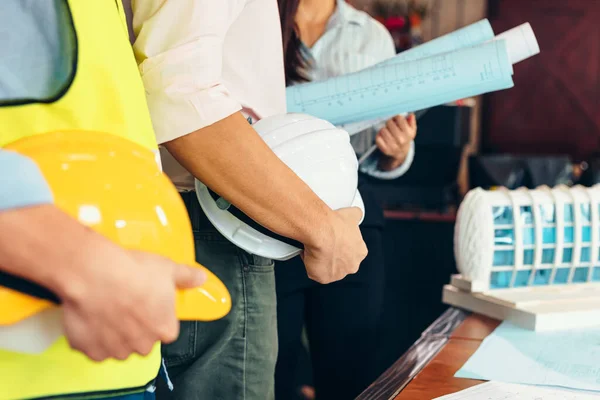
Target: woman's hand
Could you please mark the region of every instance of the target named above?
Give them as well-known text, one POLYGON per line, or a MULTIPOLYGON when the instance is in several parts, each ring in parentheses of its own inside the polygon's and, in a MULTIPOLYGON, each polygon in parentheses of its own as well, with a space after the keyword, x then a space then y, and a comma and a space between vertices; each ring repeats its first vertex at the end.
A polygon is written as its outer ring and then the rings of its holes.
POLYGON ((403 164, 411 147, 411 143, 415 139, 417 131, 417 126, 416 119, 414 114, 409 114, 406 119, 401 115, 396 116, 387 121, 386 126, 379 131, 376 137, 376 143, 378 148, 381 152, 382 156, 379 161, 379 168, 384 171, 390 171, 395 169, 403 164))

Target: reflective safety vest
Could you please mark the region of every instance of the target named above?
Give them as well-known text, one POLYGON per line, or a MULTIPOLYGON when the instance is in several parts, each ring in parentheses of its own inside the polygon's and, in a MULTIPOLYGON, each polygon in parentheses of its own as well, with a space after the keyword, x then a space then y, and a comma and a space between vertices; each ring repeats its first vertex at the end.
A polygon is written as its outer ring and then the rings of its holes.
MULTIPOLYGON (((68 50, 73 59, 72 70, 63 88, 51 99, 24 99, 0 102, 0 147, 29 136, 57 131, 102 132, 124 137, 153 151, 157 148, 142 83, 128 38, 125 16, 120 0, 62 0, 73 38, 73 47, 68 50)), ((0 350, 0 399, 27 399, 66 395, 93 394, 104 397, 141 390, 156 377, 160 366, 160 344, 156 345, 152 353, 146 357, 133 355, 124 361, 110 360, 99 363, 89 360, 84 354, 71 350, 63 336, 42 354, 25 354, 0 350)), ((25 48, 18 51, 29 51, 25 48)))

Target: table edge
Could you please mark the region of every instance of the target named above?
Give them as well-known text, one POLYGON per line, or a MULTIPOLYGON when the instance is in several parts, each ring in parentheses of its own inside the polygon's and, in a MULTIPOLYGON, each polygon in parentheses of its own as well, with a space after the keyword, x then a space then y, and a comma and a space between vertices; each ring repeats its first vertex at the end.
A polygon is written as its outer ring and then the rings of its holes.
POLYGON ((372 384, 359 395, 355 400, 393 400, 412 380, 441 350, 448 341, 453 333, 466 319, 470 313, 460 309, 450 307, 427 328, 413 345, 388 369, 372 384))

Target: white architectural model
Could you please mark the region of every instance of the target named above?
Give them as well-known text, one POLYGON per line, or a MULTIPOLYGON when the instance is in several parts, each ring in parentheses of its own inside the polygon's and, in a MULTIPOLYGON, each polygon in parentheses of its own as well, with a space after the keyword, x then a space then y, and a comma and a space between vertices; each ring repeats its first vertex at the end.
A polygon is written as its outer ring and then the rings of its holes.
POLYGON ((565 329, 600 325, 600 185, 592 188, 559 186, 555 188, 541 187, 535 190, 522 189, 511 191, 504 189, 493 191, 475 189, 467 195, 458 212, 454 239, 455 257, 460 275, 453 276, 450 284, 444 287, 443 302, 495 318, 510 321, 525 328, 539 331, 565 329))

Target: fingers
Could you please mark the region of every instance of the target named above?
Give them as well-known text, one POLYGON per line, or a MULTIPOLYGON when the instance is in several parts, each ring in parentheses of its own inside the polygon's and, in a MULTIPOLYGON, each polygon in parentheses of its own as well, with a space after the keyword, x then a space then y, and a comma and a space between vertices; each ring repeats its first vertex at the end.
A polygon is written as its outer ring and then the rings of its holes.
POLYGON ((151 351, 153 349, 156 342, 149 339, 146 335, 142 335, 137 337, 131 335, 126 342, 127 348, 131 350, 131 352, 138 354, 142 356, 147 356, 151 351))
POLYGON ((123 313, 112 317, 121 319, 117 326, 121 329, 115 329, 108 325, 100 324, 89 324, 92 320, 72 309, 68 309, 64 314, 64 321, 65 332, 71 348, 81 352, 94 361, 99 362, 109 359, 126 360, 133 352, 145 356, 153 349, 156 342, 153 338, 152 327, 143 328, 139 322, 123 313))
POLYGON ((202 269, 198 268, 194 268, 177 264, 173 264, 173 276, 175 284, 178 289, 189 289, 197 287, 203 285, 207 278, 206 274, 202 269))
POLYGON ((102 326, 95 334, 99 336, 98 344, 102 350, 102 353, 107 356, 104 358, 113 358, 119 360, 125 360, 130 356, 133 350, 129 344, 128 336, 130 335, 130 332, 118 332, 110 327, 106 326, 102 326))
POLYGON ((335 282, 335 281, 343 279, 344 278, 334 279, 329 276, 322 276, 318 274, 314 274, 309 270, 307 273, 308 278, 320 284, 327 284, 335 282))
POLYGON ((169 322, 165 321, 157 331, 158 337, 160 341, 166 344, 172 343, 178 338, 179 332, 180 327, 179 322, 176 318, 172 318, 169 322))
POLYGON ((130 257, 120 257, 121 267, 115 274, 106 274, 101 270, 92 270, 97 272, 91 281, 102 281, 98 284, 90 286, 88 296, 68 300, 63 303, 63 319, 66 336, 72 348, 85 354, 94 361, 101 361, 109 358, 123 360, 134 354, 147 355, 158 342, 171 343, 179 336, 179 322, 176 315, 176 288, 186 289, 202 285, 208 277, 203 269, 184 266, 155 255, 132 251, 130 257), (106 286, 113 291, 106 291, 106 286))
POLYGON ((87 319, 82 317, 77 311, 71 310, 65 310, 63 322, 66 335, 70 346, 73 350, 80 351, 93 361, 100 362, 112 357, 116 357, 118 352, 120 355, 120 350, 112 350, 105 345, 103 334, 104 327, 97 325, 90 325, 87 319))
POLYGON ((406 119, 401 114, 388 120, 385 127, 381 129, 377 135, 375 140, 379 150, 385 155, 394 158, 400 159, 405 155, 407 147, 413 141, 416 136, 416 119, 414 114, 410 114, 406 119))
POLYGON ((158 340, 165 343, 171 343, 176 340, 179 334, 180 325, 176 315, 176 309, 175 298, 170 295, 165 296, 161 296, 162 300, 161 302, 154 305, 152 315, 147 312, 140 315, 140 324, 144 324, 148 332, 151 332, 153 340, 158 340))
POLYGON ((324 285, 333 283, 339 281, 343 279, 347 276, 356 273, 358 270, 358 266, 349 270, 336 270, 329 265, 325 266, 321 266, 321 268, 326 268, 329 270, 324 273, 324 271, 318 271, 318 273, 313 273, 311 269, 307 269, 307 274, 308 278, 320 284, 324 285))
POLYGON ((417 124, 415 115, 411 113, 406 117, 399 115, 389 120, 386 126, 394 135, 395 138, 400 139, 399 144, 404 145, 408 142, 413 140, 416 135, 417 124), (397 129, 392 129, 389 127, 394 127, 397 129))
POLYGON ((120 333, 129 352, 137 353, 143 356, 148 355, 153 348, 156 342, 155 338, 152 334, 154 326, 149 327, 142 324, 139 320, 132 316, 131 316, 123 321, 120 333))
POLYGON ((395 125, 398 129, 400 131, 406 132, 409 130, 410 126, 406 118, 402 115, 397 115, 389 121, 387 122, 392 122, 392 125, 395 125))
MULTIPOLYGON (((411 126, 409 121, 401 115, 399 115, 387 122, 395 129, 391 129, 387 126, 390 131, 396 144, 400 147, 404 146, 414 139, 415 134, 415 130, 411 126)), ((410 114, 407 118, 411 119, 410 114)))
POLYGON ((69 344, 72 349, 83 353, 94 361, 103 361, 108 355, 103 354, 103 350, 95 340, 95 337, 89 334, 89 331, 83 319, 76 317, 71 317, 71 313, 65 312, 63 322, 66 336, 69 340, 69 344))
POLYGON ((140 264, 151 264, 161 269, 170 268, 174 282, 177 288, 182 289, 188 289, 201 286, 206 281, 207 277, 205 273, 199 265, 192 267, 175 263, 167 258, 144 252, 136 251, 129 251, 140 264))
MULTIPOLYGON (((361 235, 361 240, 358 249, 360 251, 358 251, 361 263, 367 256, 368 254, 368 249, 361 235)), ((358 270, 359 265, 358 264, 356 271, 355 272, 359 271, 358 270)))
POLYGON ((408 125, 402 116, 397 116, 387 121, 386 126, 387 130, 390 134, 391 144, 399 144, 399 140, 407 135, 404 133, 408 129, 408 125))
POLYGON ((397 147, 391 133, 387 128, 383 128, 376 137, 375 141, 378 148, 383 154, 390 156, 394 155, 397 150, 396 147, 397 147))
POLYGON ((356 207, 348 207, 350 208, 345 208, 337 210, 338 213, 345 219, 355 223, 356 223, 357 226, 360 222, 363 216, 363 212, 360 208, 356 207))
POLYGON ((396 144, 396 140, 394 136, 395 135, 390 129, 386 127, 381 130, 380 135, 379 135, 385 144, 388 148, 394 148, 396 144))
MULTIPOLYGON (((408 120, 410 128, 416 133, 417 126, 416 117, 414 113, 412 113, 408 116, 408 120)), ((414 140, 414 137, 413 138, 414 140)))

